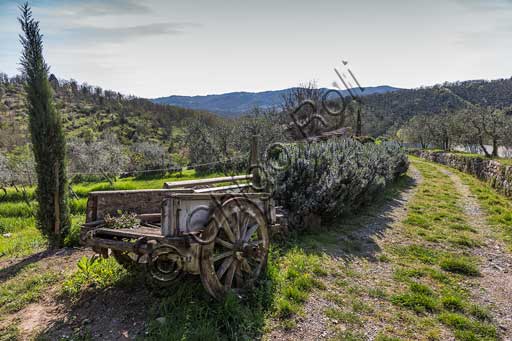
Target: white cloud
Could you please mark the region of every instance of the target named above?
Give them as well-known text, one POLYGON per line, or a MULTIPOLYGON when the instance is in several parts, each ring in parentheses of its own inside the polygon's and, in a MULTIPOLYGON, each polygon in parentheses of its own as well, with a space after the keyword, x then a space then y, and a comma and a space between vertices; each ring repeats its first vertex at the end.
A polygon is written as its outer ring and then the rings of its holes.
POLYGON ((171 35, 181 34, 186 32, 186 29, 199 26, 198 24, 186 23, 165 22, 163 23, 155 23, 143 25, 118 27, 107 27, 85 26, 63 30, 61 33, 71 38, 66 44, 74 41, 76 44, 91 43, 97 43, 114 42, 119 43, 125 41, 152 36, 171 35))

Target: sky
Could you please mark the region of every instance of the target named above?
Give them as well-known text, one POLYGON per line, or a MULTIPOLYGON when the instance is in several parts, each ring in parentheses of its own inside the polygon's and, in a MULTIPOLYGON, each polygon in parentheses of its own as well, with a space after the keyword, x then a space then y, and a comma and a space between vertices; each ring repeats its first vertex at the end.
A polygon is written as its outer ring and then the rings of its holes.
MULTIPOLYGON (((344 69, 349 68, 363 86, 389 85, 398 87, 411 88, 458 80, 509 78, 512 74, 509 65, 512 59, 512 0, 350 0, 271 0, 246 1, 242 0, 178 0, 32 0, 33 14, 40 23, 45 45, 44 54, 52 72, 59 78, 76 80, 127 94, 149 98, 172 95, 201 95, 240 91, 261 91, 287 88, 312 80, 322 87, 330 87, 337 78, 333 68, 344 69)), ((20 51, 17 0, 0 0, 0 71, 12 75, 18 73, 20 51)))

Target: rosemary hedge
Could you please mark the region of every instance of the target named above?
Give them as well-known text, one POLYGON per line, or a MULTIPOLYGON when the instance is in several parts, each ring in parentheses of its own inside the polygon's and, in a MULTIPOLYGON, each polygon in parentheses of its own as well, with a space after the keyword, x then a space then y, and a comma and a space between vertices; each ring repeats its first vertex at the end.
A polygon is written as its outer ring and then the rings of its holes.
POLYGON ((334 218, 356 208, 369 201, 377 193, 383 190, 385 186, 407 171, 409 163, 406 155, 397 143, 385 142, 379 144, 371 143, 364 144, 350 139, 335 139, 308 144, 299 144, 287 145, 286 149, 287 153, 281 153, 279 157, 288 159, 280 161, 288 166, 276 171, 268 165, 267 171, 272 181, 274 198, 295 216, 306 216, 312 214, 327 218, 334 218))

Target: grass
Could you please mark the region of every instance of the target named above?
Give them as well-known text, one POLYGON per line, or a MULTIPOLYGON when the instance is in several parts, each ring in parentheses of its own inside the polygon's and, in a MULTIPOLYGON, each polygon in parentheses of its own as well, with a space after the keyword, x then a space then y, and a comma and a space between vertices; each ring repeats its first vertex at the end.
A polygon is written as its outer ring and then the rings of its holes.
POLYGON ((148 334, 144 339, 153 340, 197 340, 252 339, 262 328, 264 323, 265 311, 268 305, 267 299, 269 290, 265 287, 261 287, 254 291, 245 304, 237 298, 231 295, 223 302, 214 301, 205 294, 198 281, 179 286, 171 293, 162 297, 155 308, 154 316, 164 317, 164 324, 153 319, 149 325, 148 334))
POLYGON ((460 340, 495 340, 497 337, 497 333, 495 328, 491 325, 487 324, 477 321, 471 319, 463 315, 458 313, 445 312, 439 315, 439 320, 446 325, 452 327, 455 331, 455 336, 460 340))
MULTIPOLYGON (((347 336, 343 331, 333 339, 342 339, 350 335, 364 335, 367 326, 377 323, 384 326, 378 333, 378 340, 414 339, 423 334, 426 339, 438 340, 451 333, 466 337, 481 338, 480 329, 460 330, 439 317, 444 313, 458 313, 476 326, 496 330, 489 321, 476 316, 485 316, 486 309, 476 312, 463 277, 470 279, 478 272, 475 260, 467 256, 467 249, 479 245, 482 237, 469 223, 460 205, 461 198, 451 180, 437 170, 432 164, 416 162, 414 164, 422 173, 424 180, 407 206, 409 208, 399 230, 402 237, 380 246, 382 249, 374 258, 393 270, 390 278, 379 278, 373 271, 367 272, 373 266, 362 260, 353 262, 358 266, 343 265, 337 273, 330 290, 322 296, 334 305, 323 312, 329 319, 338 321, 331 328, 338 329, 338 324, 349 330, 352 334, 347 336)), ((361 248, 341 244, 343 250, 364 250, 361 248)), ((323 249, 331 249, 328 243, 322 245, 323 249)), ((350 231, 343 231, 350 237, 350 231)))
POLYGON ((414 310, 415 312, 420 313, 430 312, 431 313, 435 312, 439 310, 439 303, 437 299, 434 294, 433 290, 426 286, 422 284, 416 283, 412 283, 409 288, 407 292, 400 294, 393 295, 391 298, 391 302, 397 305, 414 310))
POLYGON ((16 340, 20 339, 19 331, 18 327, 14 324, 10 324, 12 325, 9 325, 4 328, 0 328, 0 340, 5 341, 16 340))
POLYGON ((467 257, 460 257, 450 256, 442 259, 440 263, 440 267, 444 270, 449 272, 461 274, 469 276, 478 276, 479 272, 478 268, 475 264, 475 261, 467 257))
POLYGON ((301 306, 307 299, 311 290, 315 287, 322 287, 318 278, 326 275, 325 269, 322 267, 322 263, 327 262, 327 258, 319 255, 306 253, 301 247, 296 247, 287 251, 279 257, 279 261, 275 265, 270 267, 270 272, 273 279, 276 291, 276 300, 274 306, 274 313, 278 318, 283 319, 291 318, 301 312, 301 306))
MULTIPOLYGON (((254 339, 260 336, 269 318, 275 317, 283 328, 293 328, 296 318, 302 314, 302 307, 315 288, 322 288, 322 279, 327 275, 323 254, 309 253, 301 246, 302 239, 298 238, 294 243, 295 247, 280 246, 275 245, 271 252, 266 272, 256 289, 250 292, 244 300, 231 295, 223 302, 213 300, 205 291, 197 277, 183 279, 177 284, 168 289, 160 289, 148 294, 153 302, 148 322, 148 333, 144 338, 151 340, 223 340, 227 339, 234 340, 254 339)), ((76 271, 67 277, 62 286, 62 293, 74 301, 78 300, 86 290, 100 290, 112 287, 140 285, 142 279, 127 272, 112 258, 104 259, 84 258, 78 262, 76 271)))
MULTIPOLYGON (((460 197, 451 181, 430 164, 414 160, 424 179, 410 203, 401 231, 406 242, 390 243, 376 254, 375 261, 389 267, 392 275, 388 282, 378 280, 368 285, 365 271, 373 265, 362 257, 344 262, 331 256, 342 249, 352 255, 360 255, 365 245, 349 240, 340 243, 338 236, 342 233, 350 236, 350 231, 335 228, 299 236, 292 236, 285 242, 273 244, 266 273, 256 288, 243 301, 231 295, 223 302, 214 301, 205 292, 198 280, 185 278, 181 284, 151 294, 151 306, 147 322, 147 340, 241 340, 258 339, 271 328, 294 329, 305 313, 303 307, 315 291, 331 304, 323 313, 338 325, 349 326, 345 331, 338 331, 334 340, 364 340, 364 327, 376 320, 385 327, 379 331, 376 340, 410 339, 422 334, 426 339, 442 339, 448 329, 458 340, 485 339, 497 339, 497 333, 488 310, 472 301, 465 283, 473 281, 478 272, 478 260, 468 256, 469 248, 478 246, 482 237, 470 224, 459 205, 460 197)), ((76 302, 86 290, 100 290, 125 285, 141 285, 139 278, 130 275, 112 259, 97 260, 81 259, 75 272, 64 279, 62 293, 76 302)), ((0 237, 0 257, 9 257, 28 253, 44 246, 44 240, 33 226, 33 218, 14 216, 0 218, 0 228, 17 236, 16 240, 26 240, 17 247, 12 239, 0 237), (30 238, 42 240, 41 245, 29 245, 30 238)), ((20 283, 15 285, 10 281, 9 302, 0 305, 16 307, 37 299, 46 288, 57 280, 42 274, 34 273, 26 278, 21 274, 15 277, 20 283), (22 297, 27 290, 37 293, 16 304, 14 297, 22 297), (29 278, 34 277, 33 285, 29 278)), ((90 184, 74 185, 81 199, 76 203, 71 234, 67 242, 71 245, 75 243, 80 224, 83 220, 82 207, 88 191, 102 189, 115 189, 107 184, 90 184)), ((115 185, 119 188, 161 188, 163 180, 120 179, 115 185)), ((383 194, 389 199, 403 188, 403 182, 383 194)), ((0 336, 17 334, 15 329, 0 331, 0 336)), ((14 199, 8 204, 17 204, 14 199)), ((495 210, 498 215, 505 212, 495 210)))
MULTIPOLYGON (((472 278, 479 275, 477 259, 470 257, 465 250, 480 245, 482 237, 470 224, 460 205, 461 198, 451 180, 432 164, 412 158, 414 166, 418 168, 423 176, 423 182, 418 188, 416 194, 409 203, 409 210, 403 222, 405 234, 409 237, 406 244, 391 245, 385 250, 389 263, 394 264, 394 279, 396 283, 389 297, 390 302, 401 309, 412 311, 416 316, 405 315, 410 319, 410 324, 416 324, 419 329, 424 329, 424 335, 431 333, 433 338, 440 338, 440 329, 449 328, 458 340, 497 339, 496 329, 490 322, 490 316, 487 309, 471 302, 471 298, 462 278, 472 278)), ((392 336, 408 336, 400 331, 393 330, 392 336)))
POLYGON ((411 244, 411 245, 392 247, 390 251, 403 259, 415 259, 419 260, 423 263, 428 264, 435 264, 439 257, 439 252, 431 248, 426 247, 422 245, 415 244, 411 244))
POLYGON ((476 198, 486 215, 487 219, 487 224, 492 227, 496 233, 508 246, 510 251, 512 251, 512 200, 500 194, 494 189, 489 186, 484 182, 470 175, 454 170, 450 170, 455 173, 456 173, 469 188, 471 192, 476 198))
POLYGON ((19 231, 11 233, 11 237, 2 237, 0 234, 0 260, 4 258, 20 257, 29 255, 45 249, 47 245, 46 239, 41 235, 40 231, 35 228, 33 220, 27 220, 27 225, 25 229, 20 229, 19 231))
POLYGON ((103 259, 94 257, 88 258, 84 256, 77 263, 78 270, 76 271, 63 282, 62 289, 65 294, 75 300, 87 287, 94 287, 100 289, 109 287, 119 283, 128 277, 127 271, 112 258, 103 259))
POLYGON ((338 308, 327 308, 325 311, 325 315, 330 318, 336 320, 337 322, 341 322, 352 325, 362 325, 362 322, 358 314, 357 314, 353 312, 348 312, 338 308))
MULTIPOLYGON (((36 229, 34 216, 37 206, 35 200, 34 187, 27 187, 25 196, 22 189, 7 188, 7 194, 0 193, 0 259, 26 256, 42 250, 47 246, 46 238, 36 229), (11 237, 1 237, 7 233, 11 233, 11 237), (25 201, 26 197, 30 202, 30 207, 25 201)), ((133 177, 120 179, 112 185, 107 182, 97 182, 74 184, 72 188, 78 199, 71 198, 69 202, 72 221, 71 232, 66 238, 65 245, 69 246, 78 245, 79 226, 84 220, 88 193, 92 191, 137 189, 162 188, 165 182, 189 180, 198 178, 194 170, 184 170, 182 176, 175 174, 161 178, 139 179, 133 177)), ((223 175, 215 173, 203 177, 214 177, 223 175)))
MULTIPOLYGON (((302 248, 292 249, 280 249, 269 265, 267 277, 245 302, 233 296, 223 303, 214 301, 207 295, 197 279, 178 287, 177 292, 167 292, 163 299, 153 299, 154 304, 148 317, 149 325, 147 339, 249 339, 261 332, 265 320, 269 314, 286 315, 286 303, 290 304, 288 318, 283 317, 283 321, 293 321, 293 317, 300 312, 301 306, 315 287, 321 284, 314 278, 326 271, 321 268, 320 255, 308 255, 302 248), (154 321, 163 315, 168 323, 162 324, 154 321)), ((112 258, 95 260, 84 258, 78 262, 77 269, 64 279, 52 273, 38 273, 36 267, 28 267, 11 279, 0 285, 0 315, 16 312, 30 302, 37 301, 48 287, 60 281, 62 295, 75 302, 88 290, 99 290, 126 285, 144 285, 137 276, 132 276, 112 258)), ((46 240, 36 228, 35 223, 22 194, 11 187, 0 203, 0 233, 11 233, 10 237, 0 237, 0 260, 32 254, 46 248, 46 240)), ((79 199, 70 199, 72 218, 71 230, 65 241, 67 245, 77 245, 80 225, 84 220, 85 207, 88 193, 92 191, 143 188, 163 188, 163 182, 195 179, 197 177, 194 170, 185 170, 182 177, 174 176, 159 179, 155 178, 138 179, 132 178, 120 179, 112 186, 107 183, 82 183, 73 185, 73 190, 79 199)), ((17 326, 0 331, 1 338, 11 338, 17 335, 17 326)), ((34 188, 27 188, 27 197, 34 203, 34 188)), ((222 174, 212 174, 207 177, 219 176, 222 174)))
POLYGON ((35 265, 25 267, 15 278, 12 278, 0 284, 0 314, 6 314, 16 312, 20 310, 30 303, 37 301, 45 293, 45 289, 49 287, 52 284, 58 281, 59 275, 52 272, 46 272, 40 273, 35 265))
MULTIPOLYGON (((309 254, 299 246, 291 248, 282 246, 271 251, 269 262, 266 273, 256 289, 251 292, 244 301, 230 295, 225 302, 215 301, 206 294, 198 281, 189 281, 172 289, 172 294, 165 295, 154 308, 147 339, 152 340, 160 340, 164 339, 175 340, 246 340, 260 338, 269 318, 274 317, 283 329, 291 329, 296 325, 295 318, 302 313, 302 307, 312 291, 316 288, 322 287, 321 280, 326 271, 322 267, 323 255, 309 254), (156 321, 156 317, 164 317, 166 322, 162 324, 156 321)), ((300 245, 301 240, 296 241, 300 245)))

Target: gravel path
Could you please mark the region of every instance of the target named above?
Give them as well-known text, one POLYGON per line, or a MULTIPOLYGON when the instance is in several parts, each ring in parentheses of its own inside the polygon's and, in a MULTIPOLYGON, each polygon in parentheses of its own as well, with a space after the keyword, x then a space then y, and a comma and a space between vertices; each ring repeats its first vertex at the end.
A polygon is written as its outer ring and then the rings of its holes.
POLYGON ((440 171, 450 177, 463 199, 461 203, 465 212, 468 217, 468 222, 482 235, 483 243, 480 247, 474 248, 473 252, 474 256, 480 258, 480 270, 482 275, 479 279, 479 287, 473 290, 474 300, 483 304, 491 306, 494 317, 499 327, 502 337, 506 340, 512 340, 512 255, 506 251, 506 245, 496 237, 496 233, 486 224, 486 217, 475 197, 471 193, 469 187, 463 183, 459 177, 445 168, 439 167, 440 171))
MULTIPOLYGON (((351 284, 365 287, 372 287, 377 283, 392 281, 393 271, 391 263, 376 261, 376 254, 380 252, 384 244, 407 242, 396 227, 407 215, 407 203, 414 194, 419 183, 423 180, 419 171, 411 165, 409 173, 411 180, 410 186, 396 198, 389 200, 385 203, 377 204, 367 209, 362 213, 341 224, 344 232, 338 236, 339 247, 322 250, 331 256, 339 265, 356 269, 360 272, 360 276, 351 284), (359 246, 356 252, 352 249, 347 252, 346 243, 359 246)), ((278 328, 273 330, 262 339, 267 340, 322 340, 334 338, 335 332, 328 326, 339 323, 325 316, 324 310, 336 305, 326 299, 318 292, 313 292, 304 307, 304 315, 298 318, 296 327, 288 331, 278 328)), ((371 325, 365 326, 365 338, 374 339, 379 331, 384 325, 384 321, 376 321, 371 325)), ((335 293, 335 285, 327 282, 327 292, 335 293)), ((338 324, 338 332, 344 329, 342 325, 338 324)), ((376 302, 375 309, 387 309, 384 307, 378 307, 376 302)), ((333 277, 326 281, 334 281, 333 277)))

